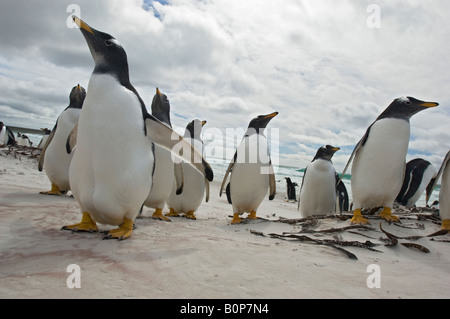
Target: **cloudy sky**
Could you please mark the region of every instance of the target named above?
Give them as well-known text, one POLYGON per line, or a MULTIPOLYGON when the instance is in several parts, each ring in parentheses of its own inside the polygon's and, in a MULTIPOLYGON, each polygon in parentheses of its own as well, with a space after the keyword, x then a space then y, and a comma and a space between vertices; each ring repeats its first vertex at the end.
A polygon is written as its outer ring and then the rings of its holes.
POLYGON ((450 10, 450 0, 339 0, 196 0, 143 1, 139 0, 1 0, 0 5, 0 120, 7 125, 36 128, 53 126, 58 115, 68 104, 68 96, 72 87, 79 83, 86 88, 93 68, 93 61, 81 32, 70 23, 72 14, 77 14, 92 27, 115 36, 127 52, 132 83, 149 107, 157 86, 171 101, 172 124, 182 131, 189 120, 196 118, 209 121, 204 128, 210 155, 230 157, 231 141, 240 139, 251 118, 257 115, 278 111, 279 115, 270 122, 267 134, 280 164, 304 167, 310 162, 319 146, 326 144, 342 147, 333 159, 338 172, 343 169, 353 148, 370 124, 396 97, 412 96, 422 100, 439 102, 441 106, 416 114, 411 121, 411 140, 408 158, 423 157, 438 167, 450 146, 450 58, 450 25, 447 14, 450 10))

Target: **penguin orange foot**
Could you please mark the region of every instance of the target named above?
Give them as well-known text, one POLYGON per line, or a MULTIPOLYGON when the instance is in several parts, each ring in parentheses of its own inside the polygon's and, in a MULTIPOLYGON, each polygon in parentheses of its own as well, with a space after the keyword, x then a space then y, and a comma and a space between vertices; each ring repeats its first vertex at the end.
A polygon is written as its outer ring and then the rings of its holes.
POLYGON ((180 215, 172 208, 170 208, 170 212, 165 214, 165 216, 176 217, 180 217, 180 215))
POLYGON ((252 210, 248 216, 247 215, 247 219, 250 219, 255 220, 259 218, 256 216, 256 212, 252 210))
POLYGON ((125 217, 124 219, 124 223, 119 226, 119 228, 115 229, 109 231, 103 239, 115 239, 122 240, 126 239, 130 237, 133 231, 133 221, 125 217))
POLYGON ((63 192, 60 191, 58 186, 57 185, 52 183, 51 190, 47 191, 43 191, 39 193, 41 194, 48 195, 56 195, 58 196, 63 195, 63 192))
MULTIPOLYGON (((156 209, 152 216, 153 219, 157 219, 165 221, 171 222, 171 220, 163 215, 162 213, 162 209, 160 208, 156 208, 156 209)), ((166 215, 167 217, 167 214, 166 215)))
POLYGON ((355 224, 369 224, 369 222, 366 218, 365 219, 361 213, 361 209, 355 209, 352 219, 351 219, 350 223, 355 224))
POLYGON ((399 217, 391 214, 391 208, 387 207, 384 207, 383 211, 378 215, 380 216, 378 217, 383 218, 390 223, 399 221, 399 217))
POLYGON ((80 223, 61 227, 61 230, 70 230, 76 232, 80 231, 81 232, 97 232, 98 230, 97 226, 94 220, 93 220, 88 212, 83 212, 82 219, 80 223))
POLYGON ((195 211, 193 210, 190 211, 185 214, 184 215, 183 217, 194 220, 196 220, 196 216, 194 215, 195 211))
POLYGON ((242 220, 239 215, 239 213, 234 213, 233 216, 233 220, 232 218, 231 224, 239 224, 243 221, 242 220))

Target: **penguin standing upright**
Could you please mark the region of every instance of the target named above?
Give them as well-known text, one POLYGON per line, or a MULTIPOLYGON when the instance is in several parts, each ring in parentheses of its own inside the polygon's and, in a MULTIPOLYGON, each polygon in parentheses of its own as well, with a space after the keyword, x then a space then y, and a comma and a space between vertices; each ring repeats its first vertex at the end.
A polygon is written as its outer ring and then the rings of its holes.
POLYGON ((32 146, 32 143, 28 136, 25 134, 21 134, 23 133, 18 132, 17 137, 17 146, 30 147, 32 146))
POLYGON ((428 190, 428 186, 437 175, 437 171, 430 162, 420 158, 417 158, 410 161, 406 164, 405 174, 403 182, 402 187, 396 199, 398 203, 405 206, 409 208, 414 207, 417 201, 426 189, 428 190))
POLYGON ((86 90, 78 84, 77 86, 73 87, 70 93, 69 98, 70 103, 58 117, 55 125, 42 149, 38 166, 39 171, 44 170, 51 183, 51 190, 40 192, 41 194, 50 195, 59 195, 64 194, 70 190, 69 177, 69 168, 73 153, 68 154, 66 150, 67 139, 78 121, 80 114, 86 95, 86 90))
POLYGON ((238 224, 242 222, 240 215, 245 212, 249 213, 247 219, 257 219, 256 212, 266 194, 268 189, 270 189, 269 200, 273 200, 276 193, 276 188, 275 177, 270 157, 267 139, 264 134, 264 130, 272 118, 276 116, 279 112, 275 112, 267 115, 261 115, 251 120, 247 130, 235 153, 233 158, 226 171, 219 194, 221 196, 230 174, 230 197, 233 210, 233 215, 232 224, 238 224))
POLYGON ((330 214, 336 210, 336 172, 331 161, 332 157, 340 148, 329 145, 326 145, 319 148, 315 156, 312 161, 305 170, 300 190, 298 207, 303 218, 316 215, 330 214))
POLYGON ((179 145, 192 151, 176 155, 186 159, 211 181, 213 177, 213 173, 208 163, 182 138, 169 127, 163 124, 153 116, 147 112, 145 105, 134 87, 130 84, 127 57, 125 51, 119 42, 111 35, 95 30, 74 15, 73 20, 79 27, 89 47, 95 63, 95 67, 89 81, 87 95, 79 118, 76 143, 76 150, 72 159, 69 171, 71 190, 80 207, 82 218, 80 223, 63 227, 62 229, 76 231, 98 231, 97 223, 120 226, 116 229, 109 230, 105 238, 116 238, 120 240, 130 237, 133 231, 134 220, 151 190, 154 161, 153 142, 172 150, 179 145))
POLYGON ((439 195, 439 211, 442 223, 442 229, 450 231, 450 163, 449 165, 450 157, 450 150, 446 155, 435 177, 431 181, 427 187, 427 197, 426 199, 428 203, 429 198, 435 187, 439 179, 441 178, 441 187, 439 195))
POLYGON ((0 123, 0 146, 6 145, 11 146, 12 146, 16 145, 16 141, 14 135, 14 134, 10 128, 3 124, 5 123, 1 122, 0 123))
MULTIPOLYGON (((183 212, 183 217, 196 220, 195 213, 205 196, 205 202, 209 202, 209 182, 197 171, 183 162, 181 165, 183 180, 183 189, 181 194, 177 194, 177 187, 173 181, 174 186, 167 200, 167 205, 171 211, 165 215, 167 216, 179 217, 183 212)), ((195 149, 204 154, 204 146, 200 135, 203 127, 207 122, 196 119, 188 123, 183 137, 192 144, 195 149)))
MULTIPOLYGON (((175 175, 174 174, 174 165, 170 151, 160 146, 155 145, 155 163, 153 175, 153 183, 152 188, 144 204, 145 206, 156 209, 151 218, 171 221, 162 214, 167 199, 173 187, 175 175)), ((153 98, 151 107, 153 116, 172 129, 170 118, 170 103, 166 95, 161 93, 157 87, 156 92, 153 98)), ((197 172, 197 174, 202 175, 197 172)))
POLYGON ((297 200, 296 195, 296 191, 295 187, 299 185, 298 184, 294 182, 291 181, 290 177, 285 177, 286 183, 286 200, 288 201, 292 201, 296 202, 297 200))
POLYGON ((351 184, 354 209, 353 217, 350 223, 368 223, 367 219, 362 216, 361 209, 368 208, 385 207, 379 216, 390 222, 400 220, 397 216, 391 214, 394 201, 398 194, 402 185, 410 136, 410 118, 419 111, 432 107, 436 107, 438 103, 421 101, 411 97, 403 97, 394 100, 378 117, 369 127, 363 137, 357 144, 350 157, 342 176, 353 159, 351 184))

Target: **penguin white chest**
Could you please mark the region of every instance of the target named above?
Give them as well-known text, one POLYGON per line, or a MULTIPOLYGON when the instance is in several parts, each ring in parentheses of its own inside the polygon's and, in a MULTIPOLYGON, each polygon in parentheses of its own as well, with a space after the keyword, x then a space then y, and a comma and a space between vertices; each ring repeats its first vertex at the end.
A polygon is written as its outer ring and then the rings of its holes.
POLYGON ((234 213, 238 213, 256 211, 267 193, 269 185, 269 162, 270 158, 268 152, 267 138, 259 134, 254 134, 245 137, 237 149, 236 161, 232 169, 230 180, 230 192, 234 213))
POLYGON ((441 189, 439 195, 439 201, 440 215, 442 220, 446 220, 450 219, 450 161, 448 161, 445 168, 443 173, 442 174, 441 185, 441 189))
POLYGON ((357 152, 353 161, 351 185, 354 203, 355 208, 371 208, 379 206, 383 206, 392 207, 394 201, 402 185, 405 168, 405 161, 409 143, 410 133, 410 125, 408 121, 400 119, 387 118, 376 121, 372 126, 365 144, 357 152))
POLYGON ((152 183, 152 173, 154 161, 151 141, 144 135, 144 122, 140 102, 135 94, 123 86, 112 76, 93 74, 89 82, 88 91, 80 116, 78 129, 76 150, 70 168, 70 182, 74 196, 80 204, 83 211, 89 212, 95 221, 106 224, 117 225, 123 222, 125 216, 133 221, 150 191, 152 183))
POLYGON ((302 216, 305 217, 320 214, 329 214, 335 210, 336 197, 335 180, 335 170, 331 162, 321 159, 317 159, 309 164, 306 170, 300 193, 300 197, 299 206, 302 216))

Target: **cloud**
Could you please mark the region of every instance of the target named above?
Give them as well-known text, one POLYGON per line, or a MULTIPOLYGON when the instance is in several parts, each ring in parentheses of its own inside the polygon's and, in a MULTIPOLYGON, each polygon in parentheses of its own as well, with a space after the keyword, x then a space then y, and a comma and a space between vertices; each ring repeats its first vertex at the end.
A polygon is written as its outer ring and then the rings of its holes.
MULTIPOLYGON (((342 148, 333 158, 336 166, 344 166, 353 147, 363 135, 367 127, 395 98, 406 95, 441 103, 438 108, 418 113, 412 120, 411 154, 422 154, 434 159, 442 158, 450 147, 446 124, 450 116, 448 75, 450 70, 448 59, 450 28, 445 15, 450 9, 450 2, 425 0, 377 1, 381 19, 380 28, 368 28, 367 21, 371 13, 366 10, 373 1, 287 0, 281 5, 277 1, 227 0, 199 1, 188 0, 152 1, 99 0, 94 2, 82 0, 76 2, 81 18, 96 29, 110 33, 120 41, 128 55, 131 81, 148 105, 157 87, 167 94, 172 106, 172 123, 183 129, 192 118, 206 119, 209 127, 225 132, 227 128, 246 128, 252 117, 274 111, 281 112, 269 125, 280 130, 280 157, 285 165, 306 166, 320 145, 332 144, 342 148)), ((67 10, 74 1, 40 0, 32 1, 18 0, 0 2, 0 107, 2 117, 12 121, 11 125, 35 127, 50 126, 68 103, 69 90, 78 83, 86 87, 94 64, 80 31, 68 27, 73 10, 67 10)))

